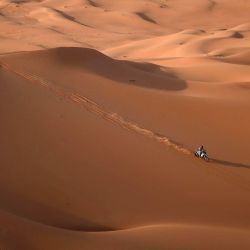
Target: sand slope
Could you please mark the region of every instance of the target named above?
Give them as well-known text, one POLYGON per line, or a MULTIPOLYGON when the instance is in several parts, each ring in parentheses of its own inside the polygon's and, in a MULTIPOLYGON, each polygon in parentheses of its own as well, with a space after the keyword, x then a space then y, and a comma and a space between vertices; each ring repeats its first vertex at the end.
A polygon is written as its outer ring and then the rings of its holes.
POLYGON ((145 0, 112 1, 108 0, 88 1, 58 1, 54 0, 38 1, 5 1, 0 2, 0 136, 1 140, 0 153, 0 248, 11 250, 16 249, 136 249, 250 249, 249 197, 250 187, 250 162, 249 151, 250 129, 249 54, 250 21, 248 15, 249 5, 244 1, 200 1, 196 0, 156 1, 145 0), (192 152, 201 142, 207 148, 211 161, 206 163, 193 157, 192 152))

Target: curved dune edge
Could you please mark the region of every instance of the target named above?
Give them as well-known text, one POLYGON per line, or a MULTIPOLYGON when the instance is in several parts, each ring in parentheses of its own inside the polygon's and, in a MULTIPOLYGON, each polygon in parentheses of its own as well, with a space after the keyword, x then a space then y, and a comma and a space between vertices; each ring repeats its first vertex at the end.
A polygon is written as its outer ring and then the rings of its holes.
POLYGON ((161 67, 155 64, 142 62, 143 63, 123 60, 117 60, 110 57, 95 49, 76 47, 58 47, 52 49, 32 51, 33 52, 25 52, 6 55, 2 56, 5 62, 15 65, 21 63, 21 65, 25 65, 25 72, 27 66, 22 62, 26 61, 28 66, 35 58, 43 64, 47 65, 48 62, 53 68, 54 64, 67 69, 78 69, 89 74, 91 74, 109 79, 118 83, 150 89, 155 90, 161 90, 180 91, 186 88, 186 82, 178 77, 165 67, 161 67))
MULTIPOLYGON (((205 57, 209 54, 215 53, 218 49, 227 50, 236 49, 244 51, 248 46, 247 38, 245 38, 243 32, 237 31, 233 28, 224 30, 213 31, 197 29, 185 30, 172 34, 158 36, 140 40, 133 41, 129 43, 103 50, 103 52, 113 57, 120 58, 124 54, 128 57, 133 60, 137 59, 141 60, 143 59, 148 61, 153 60, 160 60, 177 58, 200 57, 205 57), (225 43, 226 49, 221 45, 221 41, 225 43)), ((250 33, 250 30, 244 32, 250 33)))
POLYGON ((131 228, 114 231, 99 232, 75 231, 48 226, 13 215, 12 214, 0 211, 1 225, 8 234, 2 234, 0 245, 3 249, 32 249, 40 248, 47 249, 58 249, 62 250, 73 249, 77 250, 84 249, 102 249, 104 245, 106 249, 136 249, 140 248, 145 249, 149 248, 156 249, 215 249, 218 247, 225 249, 249 249, 250 244, 249 235, 249 230, 238 228, 208 225, 186 224, 172 223, 137 226, 131 228), (15 241, 11 240, 15 236, 15 241))
MULTIPOLYGON (((230 84, 237 85, 238 82, 249 82, 249 34, 250 30, 248 28, 242 29, 237 26, 233 27, 214 31, 205 29, 206 30, 194 29, 185 30, 172 34, 152 37, 145 39, 132 41, 132 42, 103 50, 104 53, 115 58, 123 58, 125 54, 127 59, 138 61, 145 61, 154 63, 161 66, 167 66, 181 78, 188 82, 189 87, 196 83, 204 83, 209 84, 214 83, 217 87, 221 84, 223 84, 226 92, 230 84)), ((211 91, 208 87, 203 93, 211 91)), ((247 27, 250 26, 246 24, 241 27, 247 27)), ((196 85, 201 87, 202 85, 196 85)))
POLYGON ((2 218, 4 222, 9 219, 16 222, 26 224, 30 224, 34 225, 63 231, 76 232, 92 233, 96 234, 105 233, 115 233, 130 232, 151 231, 165 229, 171 230, 172 229, 183 229, 187 230, 191 229, 212 230, 224 231, 233 232, 244 232, 250 234, 250 230, 247 228, 232 227, 228 226, 207 224, 185 223, 174 222, 139 225, 135 225, 131 227, 124 227, 108 229, 99 230, 97 227, 96 230, 78 230, 50 225, 28 218, 18 215, 12 213, 8 211, 0 210, 0 218, 2 218))

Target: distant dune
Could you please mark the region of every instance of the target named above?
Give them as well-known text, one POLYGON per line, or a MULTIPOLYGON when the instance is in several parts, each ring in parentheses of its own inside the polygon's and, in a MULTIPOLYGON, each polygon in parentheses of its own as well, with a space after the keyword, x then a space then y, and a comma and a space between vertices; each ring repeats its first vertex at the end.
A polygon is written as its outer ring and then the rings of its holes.
POLYGON ((250 154, 249 150, 250 132, 250 26, 249 11, 250 5, 247 1, 205 0, 128 0, 124 1, 98 0, 83 0, 60 1, 53 0, 15 1, 5 0, 0 2, 0 136, 1 140, 0 153, 0 249, 15 250, 51 249, 56 250, 85 250, 192 249, 250 249, 249 193, 250 189, 250 154), (210 158, 208 163, 193 157, 193 150, 200 144, 204 144, 210 158))

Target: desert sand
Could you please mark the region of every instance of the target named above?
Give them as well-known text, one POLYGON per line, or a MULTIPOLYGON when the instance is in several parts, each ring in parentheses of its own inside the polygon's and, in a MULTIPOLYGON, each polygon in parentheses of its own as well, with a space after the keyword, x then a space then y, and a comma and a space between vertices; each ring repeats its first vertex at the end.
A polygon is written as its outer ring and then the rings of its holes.
POLYGON ((95 0, 1 0, 0 5, 0 165, 0 250, 31 250, 35 249, 58 250, 150 250, 250 249, 250 16, 250 2, 242 0, 95 0), (193 156, 193 152, 200 144, 204 144, 210 158, 208 163, 193 156))

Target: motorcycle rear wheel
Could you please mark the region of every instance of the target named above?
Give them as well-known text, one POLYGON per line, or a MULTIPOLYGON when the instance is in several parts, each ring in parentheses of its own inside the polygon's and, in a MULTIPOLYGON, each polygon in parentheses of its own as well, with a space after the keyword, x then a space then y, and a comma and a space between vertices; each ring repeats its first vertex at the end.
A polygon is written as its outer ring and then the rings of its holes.
POLYGON ((207 162, 209 162, 209 158, 206 156, 202 158, 207 162))

